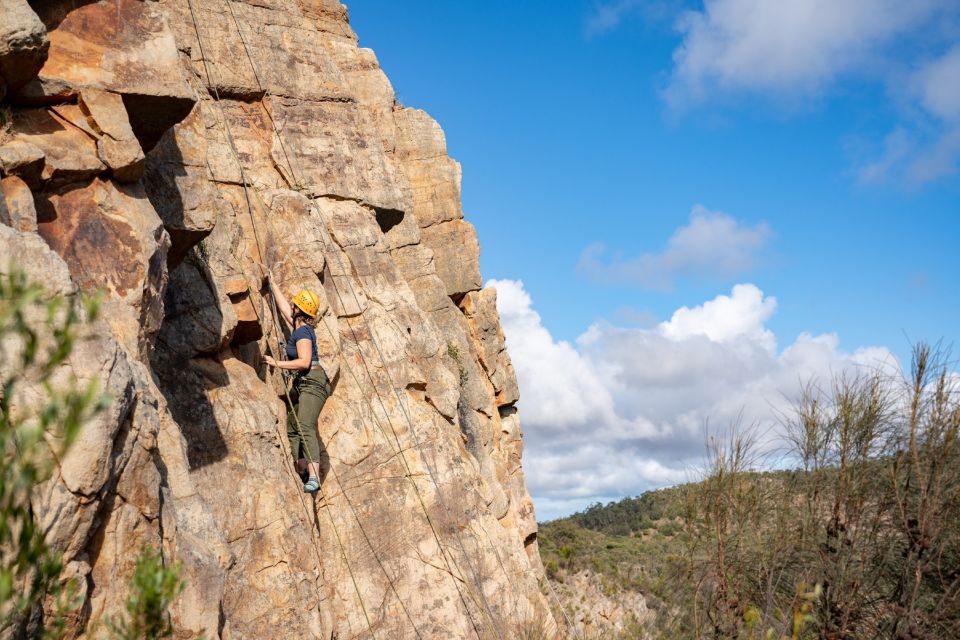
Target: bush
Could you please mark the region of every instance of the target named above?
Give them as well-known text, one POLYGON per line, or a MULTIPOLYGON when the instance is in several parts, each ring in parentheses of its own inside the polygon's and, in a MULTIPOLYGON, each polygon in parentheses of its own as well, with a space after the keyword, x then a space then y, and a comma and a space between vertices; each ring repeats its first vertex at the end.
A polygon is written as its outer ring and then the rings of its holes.
POLYGON ((798 626, 821 638, 888 637, 895 638, 960 637, 960 486, 960 391, 944 357, 923 344, 915 349, 912 373, 894 381, 878 373, 836 378, 826 390, 810 386, 787 425, 793 452, 801 466, 799 473, 761 474, 749 472, 754 462, 750 437, 734 437, 730 442, 714 446, 711 473, 701 484, 698 508, 702 518, 689 559, 692 579, 703 585, 690 603, 705 613, 701 625, 726 638, 754 637, 754 632, 772 630, 775 636, 798 637, 798 626))
MULTIPOLYGON (((59 582, 63 563, 59 552, 47 546, 43 532, 34 520, 29 498, 37 486, 50 478, 57 464, 75 440, 84 423, 105 407, 109 397, 100 393, 98 380, 82 386, 72 379, 56 386, 52 382, 53 373, 66 362, 87 323, 97 318, 97 298, 45 298, 41 287, 29 284, 21 272, 0 278, 0 418, 0 564, 0 637, 63 638, 65 627, 64 616, 82 605, 80 585, 59 582), (42 388, 42 405, 25 403, 17 396, 21 388, 29 385, 42 388), (18 405, 29 404, 29 411, 18 405)), ((107 626, 114 638, 137 640, 171 637, 173 631, 165 611, 182 589, 178 568, 165 568, 158 553, 146 548, 138 559, 126 605, 127 617, 111 620, 107 626)))
POLYGON ((47 546, 43 533, 33 518, 30 499, 35 487, 49 479, 57 462, 69 449, 84 422, 104 407, 106 400, 99 392, 96 380, 82 387, 72 380, 62 388, 55 388, 50 382, 52 374, 69 356, 85 317, 92 319, 96 314, 96 301, 57 298, 45 300, 40 287, 29 284, 23 274, 16 271, 0 279, 0 443, 0 616, 0 635, 29 635, 33 637, 58 637, 62 634, 63 614, 79 606, 77 585, 60 585, 61 555, 47 546), (27 383, 40 385, 44 391, 43 404, 27 412, 16 408, 19 388, 27 383), (53 610, 47 612, 45 628, 40 615, 45 598, 50 598, 53 610))
POLYGON ((125 603, 126 617, 116 617, 106 623, 112 637, 118 640, 153 640, 172 637, 174 631, 167 612, 170 605, 183 590, 184 586, 180 578, 180 566, 169 567, 164 564, 161 553, 147 546, 140 553, 130 585, 130 594, 125 603))

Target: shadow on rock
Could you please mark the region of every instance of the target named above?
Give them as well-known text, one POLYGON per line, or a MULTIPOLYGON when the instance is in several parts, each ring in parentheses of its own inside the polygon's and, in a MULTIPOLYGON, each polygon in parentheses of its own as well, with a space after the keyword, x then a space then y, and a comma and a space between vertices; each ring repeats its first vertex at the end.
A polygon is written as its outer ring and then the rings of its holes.
POLYGON ((213 285, 209 269, 195 253, 171 271, 164 301, 165 315, 156 339, 156 346, 151 355, 151 364, 156 383, 166 400, 173 418, 179 426, 185 440, 190 468, 194 469, 220 461, 228 455, 227 446, 209 398, 210 390, 229 385, 229 374, 218 357, 232 331, 232 311, 228 302, 224 304, 213 285))

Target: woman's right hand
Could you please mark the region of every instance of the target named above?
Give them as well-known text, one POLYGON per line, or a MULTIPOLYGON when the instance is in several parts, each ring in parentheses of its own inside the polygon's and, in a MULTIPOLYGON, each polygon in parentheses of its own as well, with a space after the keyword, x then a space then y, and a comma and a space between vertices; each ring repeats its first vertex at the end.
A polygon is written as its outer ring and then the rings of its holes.
POLYGON ((263 358, 264 362, 268 365, 272 367, 276 367, 278 365, 277 364, 276 360, 272 357, 268 355, 264 355, 263 358))

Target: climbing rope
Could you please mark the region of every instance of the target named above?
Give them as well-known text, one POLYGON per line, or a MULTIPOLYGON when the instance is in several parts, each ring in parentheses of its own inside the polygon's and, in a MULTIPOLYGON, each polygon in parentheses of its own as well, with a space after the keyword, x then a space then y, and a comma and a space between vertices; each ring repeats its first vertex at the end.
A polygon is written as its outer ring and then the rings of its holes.
MULTIPOLYGON (((434 469, 424 452, 422 445, 412 421, 401 399, 388 368, 387 363, 378 344, 371 326, 363 314, 360 314, 386 374, 391 387, 396 395, 399 405, 407 421, 416 448, 421 454, 429 476, 435 488, 439 502, 456 527, 456 519, 443 497, 434 469)), ((498 638, 503 640, 503 636, 497 624, 483 590, 481 581, 459 534, 454 529, 454 537, 467 564, 473 574, 474 585, 478 594, 482 600, 484 609, 498 638)), ((407 470, 408 475, 413 474, 408 461, 403 453, 403 448, 384 401, 376 389, 375 381, 357 340, 358 352, 378 399, 401 453, 401 458, 407 470)), ((418 486, 413 482, 413 486, 424 511, 426 518, 431 529, 438 538, 438 543, 450 570, 450 562, 439 540, 439 535, 427 508, 423 497, 418 486)), ((340 271, 348 281, 358 310, 361 306, 355 290, 346 275, 346 271, 338 252, 334 250, 340 271)), ((339 288, 333 285, 341 307, 345 309, 346 305, 340 293, 339 288)), ((329 242, 333 243, 332 237, 329 242)))
MULTIPOLYGON (((368 612, 360 591, 355 575, 347 557, 345 549, 331 510, 329 506, 325 510, 328 515, 333 531, 358 598, 367 625, 373 638, 376 638, 369 616, 368 612)), ((304 451, 309 465, 317 464, 319 467, 319 460, 314 461, 307 445, 302 425, 291 398, 288 384, 284 379, 283 384, 288 413, 292 413, 298 434, 300 438, 300 442, 304 443, 304 451)), ((275 299, 271 296, 276 320, 272 329, 277 333, 278 345, 283 344, 279 336, 279 321, 280 313, 275 299)), ((322 488, 320 488, 321 497, 324 503, 328 504, 322 488)), ((301 494, 301 501, 304 499, 301 494)), ((282 345, 280 348, 282 353, 282 345)))
MULTIPOLYGON (((362 350, 359 350, 359 341, 354 333, 354 337, 358 347, 358 352, 370 378, 372 386, 377 396, 386 417, 391 426, 391 429, 397 442, 398 450, 407 472, 406 477, 409 478, 420 503, 432 532, 435 537, 442 555, 447 565, 448 571, 454 580, 454 584, 456 588, 476 634, 480 638, 480 634, 470 612, 456 578, 451 565, 451 558, 449 558, 430 515, 418 486, 413 479, 413 473, 403 452, 403 448, 395 429, 390 421, 390 415, 386 408, 382 398, 377 390, 375 381, 366 364, 366 360, 363 355, 362 350)), ((247 57, 254 75, 259 90, 265 94, 267 93, 256 70, 256 64, 254 63, 238 20, 232 6, 232 2, 227 0, 227 4, 236 27, 247 57)), ((473 571, 476 585, 491 622, 498 637, 502 640, 503 636, 493 617, 490 606, 483 591, 475 570, 470 564, 470 560, 462 541, 459 536, 456 536, 462 553, 473 571)), ((288 153, 281 134, 277 128, 272 113, 269 114, 272 128, 277 138, 282 150, 291 174, 291 178, 296 182, 296 172, 291 161, 291 155, 288 153)), ((442 505, 452 517, 452 513, 445 503, 433 470, 425 456, 424 461, 427 465, 431 477, 442 505)), ((334 288, 341 303, 341 308, 345 308, 342 297, 337 286, 335 278, 332 281, 334 288)), ((344 269, 343 264, 338 252, 335 251, 340 268, 342 273, 346 273, 344 269)), ((375 344, 382 363, 386 364, 378 345, 375 344)), ((277 233, 274 228, 275 234, 282 244, 284 235, 277 233)), ((411 431, 416 437, 415 430, 407 414, 407 419, 410 424, 411 431)), ((332 338, 334 337, 331 328, 325 323, 325 325, 332 338)), ((324 252, 329 254, 329 250, 326 244, 326 240, 324 240, 324 252)), ((366 538, 366 533, 363 528, 358 517, 358 524, 366 538)), ((416 444, 418 449, 422 450, 419 440, 415 437, 416 444)), ((390 379, 391 386, 396 390, 392 379, 390 379)), ((346 498, 346 494, 341 484, 341 490, 346 498)), ((356 292, 354 290, 353 297, 357 300, 356 292)), ((391 581, 391 586, 396 594, 396 590, 391 581)), ((294 263, 295 268, 299 269, 299 264, 294 263)), ((268 218, 268 223, 272 225, 272 221, 268 218)), ((371 339, 375 339, 371 330, 371 339)), ((406 409, 402 407, 406 416, 406 409)), ((382 431, 382 427, 377 420, 379 426, 382 431)), ((369 324, 367 323, 368 330, 370 330, 369 324)), ((353 328, 350 324, 351 331, 353 332, 353 328)), ((325 220, 324 223, 324 230, 326 225, 325 220)), ((331 237, 331 244, 334 244, 331 237)), ((375 413, 371 413, 375 418, 375 413)))
POLYGON ((548 577, 544 574, 544 581, 549 591, 553 597, 557 607, 563 616, 568 628, 572 631, 577 640, 582 640, 582 637, 576 627, 571 621, 567 613, 557 595, 548 577))
MULTIPOLYGON (((414 474, 404 453, 403 447, 399 440, 396 430, 390 422, 390 426, 398 448, 394 450, 386 431, 379 420, 368 399, 364 398, 365 403, 370 414, 378 428, 384 436, 394 455, 398 455, 405 467, 405 477, 411 482, 426 519, 447 567, 447 571, 450 575, 473 628, 478 638, 481 636, 459 584, 457 575, 453 570, 450 559, 428 510, 424 499, 414 479, 414 474)), ((360 340, 352 326, 348 323, 355 342, 358 346, 358 353, 370 380, 372 388, 388 421, 390 420, 388 411, 383 400, 378 391, 374 380, 362 352, 359 348, 360 340)), ((358 388, 362 388, 362 384, 346 360, 344 359, 344 369, 348 371, 358 388)), ((336 339, 334 331, 330 326, 325 315, 323 318, 324 326, 332 339, 336 339)), ((303 277, 301 269, 295 261, 294 266, 298 278, 303 284, 309 280, 303 277)), ((283 244, 283 235, 278 232, 270 219, 267 220, 279 241, 283 244)), ((366 538, 366 533, 358 517, 358 525, 366 538)), ((330 253, 325 244, 323 253, 330 253)), ((345 497, 346 493, 338 479, 345 497)), ((336 282, 332 281, 333 285, 336 291, 336 282)), ((337 475, 334 468, 331 464, 331 469, 337 475)), ((390 578, 387 573, 388 581, 390 578)))
MULTIPOLYGON (((450 566, 450 560, 447 556, 418 487, 412 476, 412 471, 406 458, 403 452, 403 448, 396 431, 390 419, 390 414, 387 410, 385 404, 376 387, 375 383, 364 356, 361 348, 358 353, 370 379, 383 411, 390 425, 399 450, 399 452, 407 471, 407 476, 411 481, 432 530, 436 538, 442 554, 448 565, 448 569, 453 577, 454 575, 450 566)), ((378 356, 383 364, 391 386, 397 399, 399 405, 409 426, 417 448, 422 452, 422 446, 411 418, 409 412, 402 399, 389 371, 386 366, 386 361, 370 325, 366 317, 362 317, 364 322, 370 335, 378 356)), ((491 608, 483 591, 476 568, 470 562, 470 556, 467 554, 466 549, 461 538, 455 534, 462 554, 467 561, 473 575, 474 581, 480 596, 483 601, 484 607, 499 638, 504 638, 493 616, 491 608)), ((257 231, 249 195, 244 171, 233 143, 232 136, 229 131, 229 126, 227 123, 227 135, 231 150, 241 169, 241 176, 243 183, 245 196, 253 227, 254 234, 261 260, 261 265, 263 262, 263 255, 259 235, 257 231)), ((254 63, 231 2, 227 0, 227 4, 241 40, 247 57, 253 71, 258 87, 264 94, 266 93, 261 82, 254 63)), ((441 505, 454 522, 456 522, 452 512, 444 499, 434 469, 425 455, 424 460, 431 479, 437 491, 437 495, 441 505)), ((335 477, 345 498, 353 511, 361 530, 374 555, 388 579, 395 593, 396 589, 389 575, 376 555, 356 512, 349 500, 338 477, 335 477)), ((283 152, 284 157, 291 172, 291 177, 296 181, 296 173, 293 167, 290 156, 283 141, 283 138, 279 131, 273 118, 273 114, 269 113, 272 127, 283 152)), ((342 277, 346 277, 347 272, 338 251, 334 250, 340 269, 342 277)), ((342 308, 346 308, 341 294, 334 278, 332 282, 342 308)), ((360 307, 359 299, 351 281, 347 277, 355 303, 360 307)), ((501 559, 498 552, 497 557, 501 568, 506 576, 506 570, 501 559)), ((371 412, 379 428, 383 431, 383 427, 376 418, 375 412, 372 412, 371 406, 371 412)), ((203 56, 204 65, 207 69, 208 78, 211 78, 207 64, 206 57, 203 56)), ((351 324, 347 321, 353 333, 359 349, 359 340, 356 340, 356 335, 351 324)), ((196 19, 193 13, 193 8, 191 3, 191 14, 194 20, 194 26, 196 30, 196 19)), ((333 338, 333 332, 325 321, 325 326, 333 338)), ((274 299, 274 313, 279 316, 278 308, 276 310, 276 302, 274 299)), ((359 383, 351 369, 351 374, 355 381, 359 383)), ((469 609, 464 601, 465 608, 470 615, 469 609)), ((200 41, 199 32, 197 30, 198 42, 200 41)), ((404 606, 405 611, 409 619, 409 614, 404 606)), ((299 420, 297 420, 298 429, 300 429, 299 420)), ((331 465, 331 468, 336 476, 336 472, 331 465)), ((281 234, 277 234, 279 238, 283 239, 281 234)), ((330 243, 335 244, 331 237, 330 243)), ((479 634, 474 623, 474 629, 479 634)), ((202 43, 201 46, 201 55, 203 55, 202 50, 202 43)), ((461 592, 461 600, 464 598, 461 592)), ((327 225, 324 220, 324 227, 327 225)), ((326 238, 323 243, 326 245, 326 238)), ((223 120, 226 122, 225 115, 223 120)), ((267 218, 268 222, 273 223, 267 218)), ((217 98, 219 101, 219 94, 217 98)), ((327 234, 329 237, 329 230, 327 234)), ((327 251, 326 247, 323 248, 327 251)))
MULTIPOLYGON (((237 151, 226 115, 220 109, 229 148, 240 171, 242 185, 260 260, 260 265, 264 264, 262 247, 249 194, 248 185, 244 168, 237 151)), ((369 615, 337 527, 331 511, 327 509, 328 514, 341 554, 350 576, 368 628, 373 639, 376 637, 369 615)), ((207 58, 205 54, 194 7, 193 0, 187 0, 190 14, 207 79, 207 91, 213 90, 218 109, 220 102, 219 90, 213 81, 207 58)), ((293 407, 287 386, 283 384, 289 410, 293 407)), ((318 571, 323 564, 315 545, 311 545, 316 552, 318 564, 318 571)), ((301 439, 303 439, 303 431, 298 419, 294 413, 297 426, 301 439)), ((300 499, 305 511, 309 511, 301 494, 300 499)), ((279 332, 278 317, 273 327, 274 331, 279 332)))

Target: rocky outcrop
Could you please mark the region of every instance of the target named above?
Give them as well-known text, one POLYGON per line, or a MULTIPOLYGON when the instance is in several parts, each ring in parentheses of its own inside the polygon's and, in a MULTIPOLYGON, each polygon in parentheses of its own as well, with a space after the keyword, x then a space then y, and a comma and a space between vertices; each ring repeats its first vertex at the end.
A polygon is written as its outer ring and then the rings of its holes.
POLYGON ((557 595, 557 604, 563 607, 567 621, 573 627, 570 634, 582 638, 634 638, 644 640, 654 636, 648 628, 656 614, 648 608, 646 598, 640 592, 609 583, 606 576, 587 570, 565 575, 561 579, 551 580, 553 590, 557 595))
POLYGON ((67 562, 64 578, 76 578, 86 589, 84 606, 69 622, 75 638, 122 609, 138 548, 151 544, 182 566, 187 587, 170 612, 179 637, 239 638, 506 638, 531 619, 553 621, 543 595, 534 515, 523 474, 517 386, 496 311, 494 290, 481 288, 478 238, 461 210, 459 165, 447 156, 442 130, 426 113, 400 105, 372 52, 360 47, 337 0, 124 0, 75 2, 2 0, 4 32, 0 33, 0 65, 10 117, 0 138, 0 254, 44 284, 50 296, 103 292, 102 318, 58 375, 99 380, 114 400, 83 432, 54 479, 36 491, 35 510, 67 562), (322 492, 302 495, 286 439, 282 379, 262 364, 263 353, 276 355, 279 330, 263 280, 267 266, 284 289, 311 288, 322 298, 317 346, 335 388, 320 417, 322 492))

